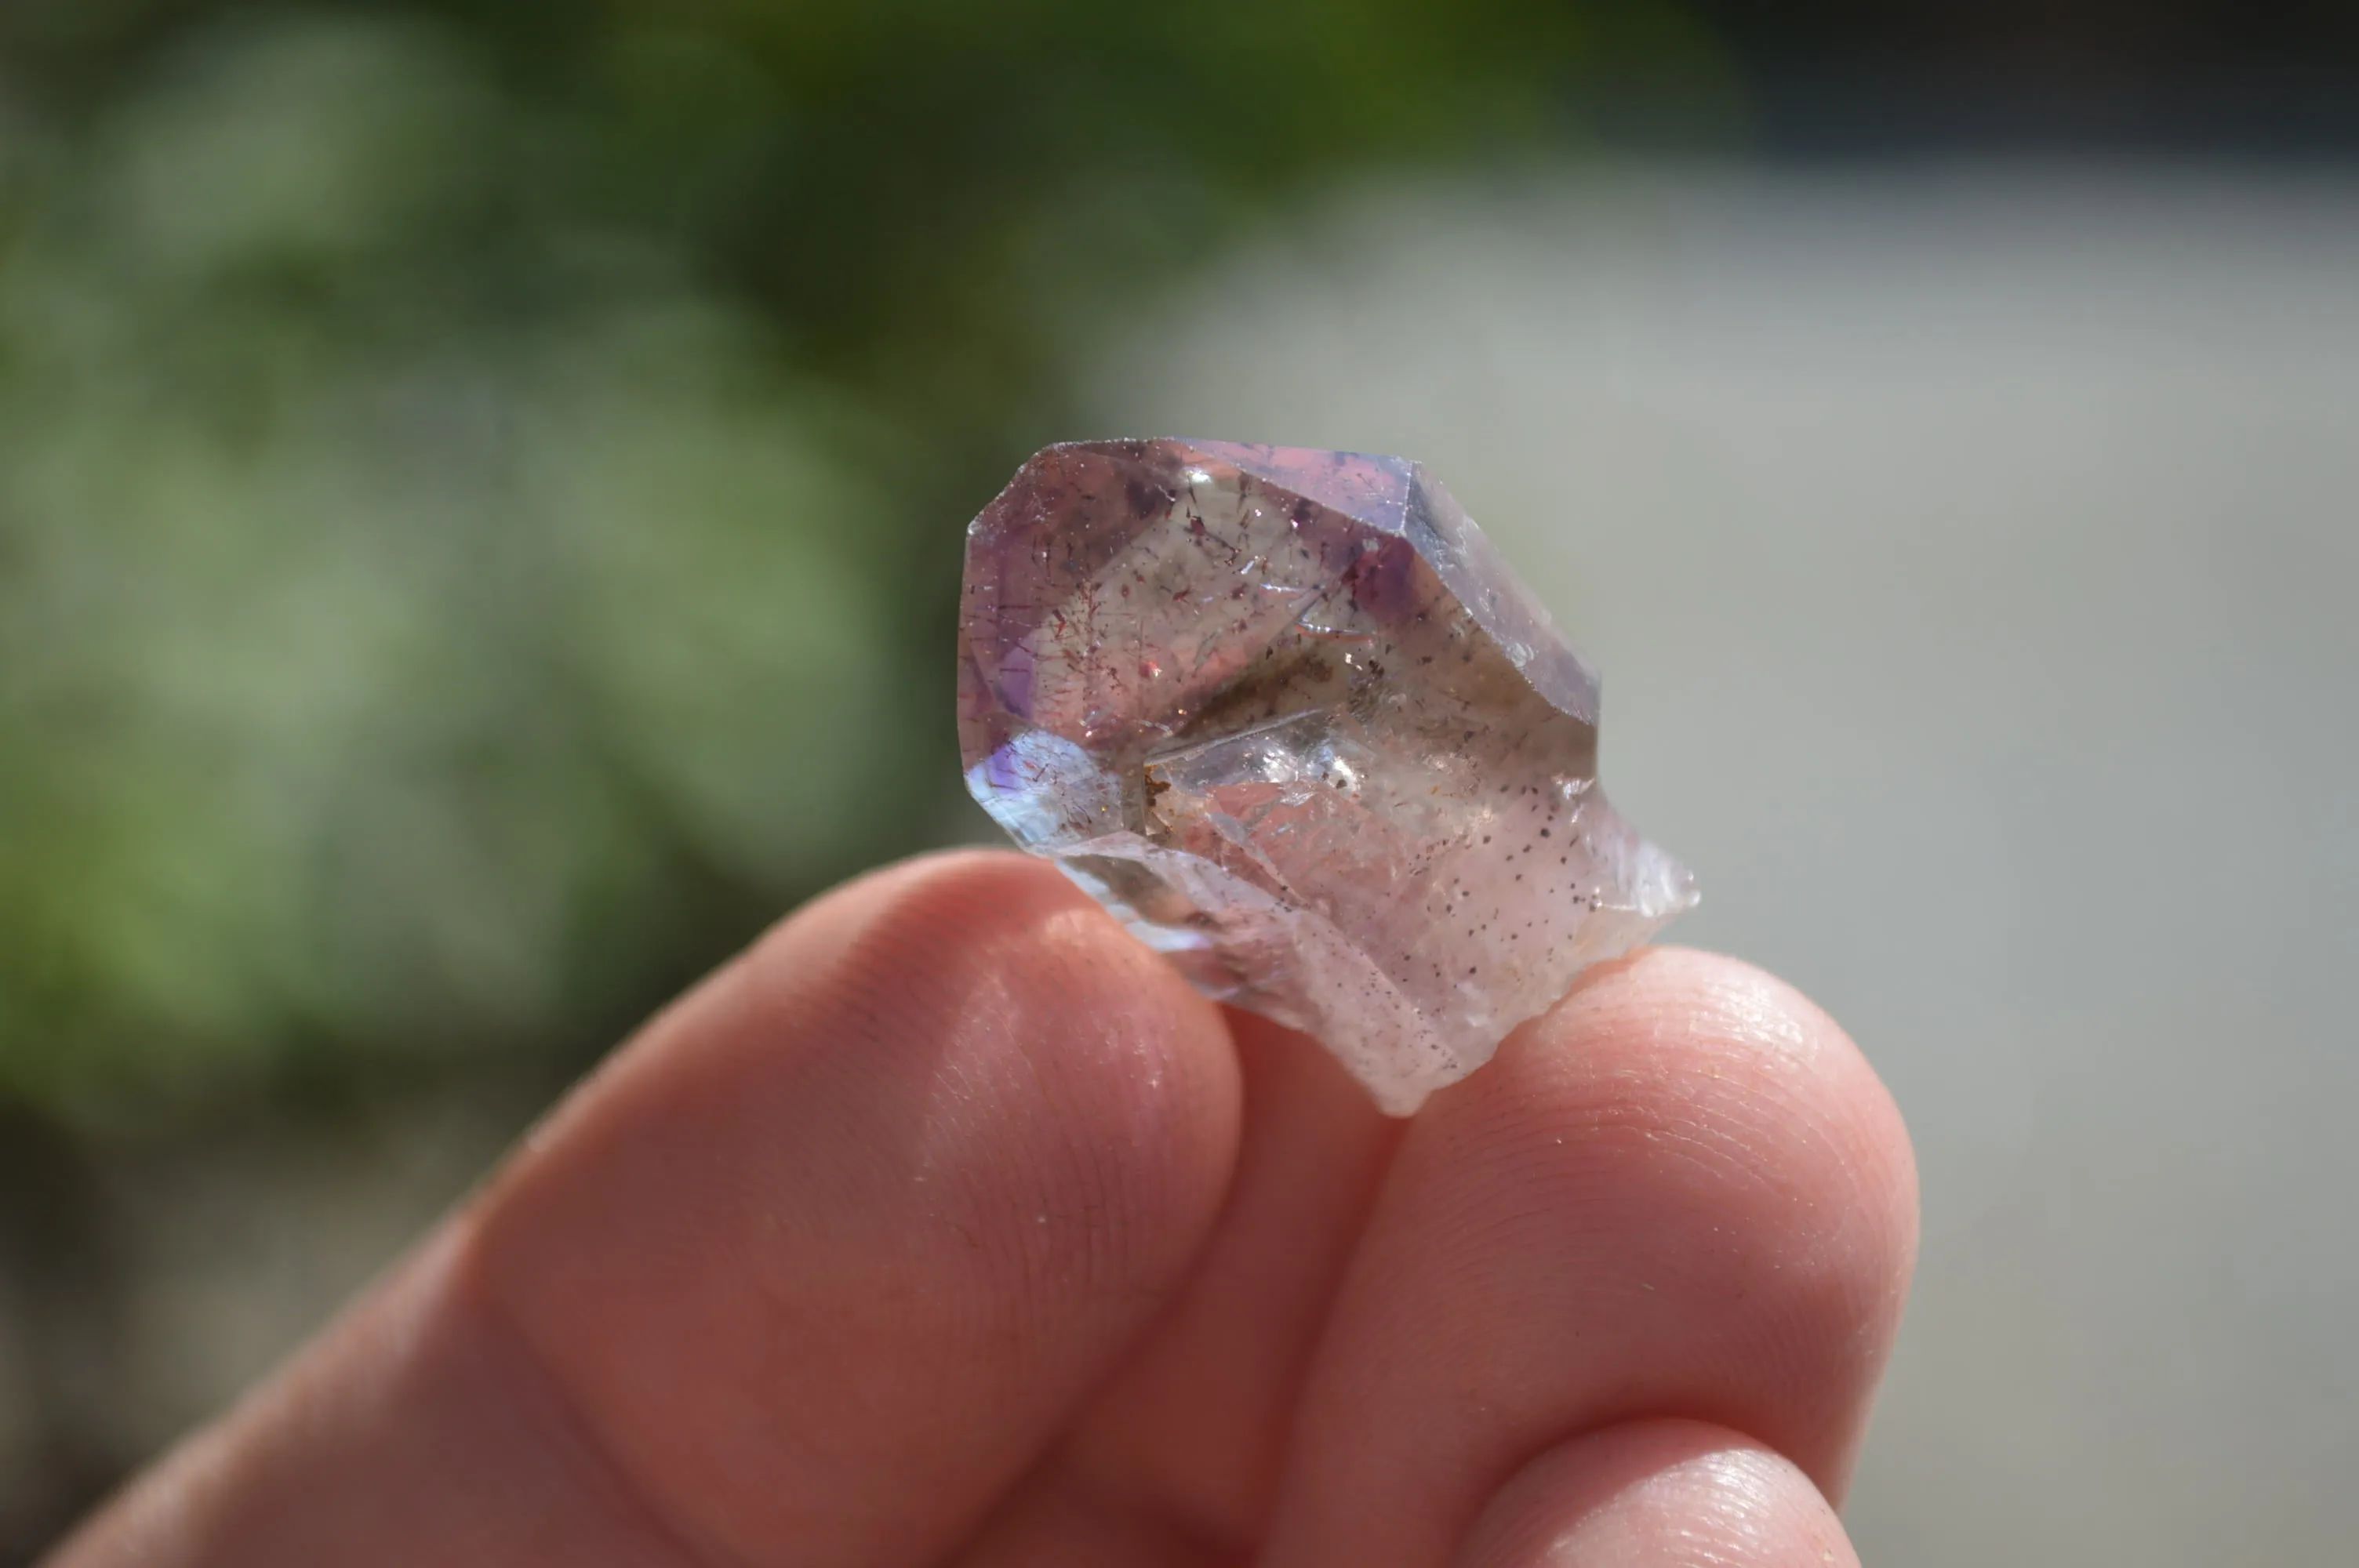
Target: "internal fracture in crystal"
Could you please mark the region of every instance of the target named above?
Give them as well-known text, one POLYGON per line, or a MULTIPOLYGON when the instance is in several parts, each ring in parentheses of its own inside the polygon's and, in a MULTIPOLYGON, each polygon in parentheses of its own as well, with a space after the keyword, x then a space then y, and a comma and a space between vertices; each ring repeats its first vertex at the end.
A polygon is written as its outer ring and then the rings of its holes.
POLYGON ((1463 511, 1421 465, 1391 457, 1157 438, 1059 445, 1038 453, 969 527, 959 662, 961 736, 969 790, 1024 849, 1050 858, 1207 994, 1315 1034, 1394 1115, 1486 1062, 1512 1027, 1559 1000, 1583 968, 1626 952, 1696 901, 1691 876, 1617 816, 1596 783, 1597 680, 1463 511))

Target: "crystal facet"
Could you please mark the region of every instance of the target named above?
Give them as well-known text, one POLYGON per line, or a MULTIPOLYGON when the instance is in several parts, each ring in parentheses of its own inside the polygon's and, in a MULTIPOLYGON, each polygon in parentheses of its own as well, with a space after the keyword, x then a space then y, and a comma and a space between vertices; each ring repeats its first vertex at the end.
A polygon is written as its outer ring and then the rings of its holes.
POLYGON ((969 790, 1025 849, 1049 857, 1208 994, 1314 1033, 1396 1115, 1483 1064, 1512 1026, 1551 1005, 1586 966, 1625 953, 1696 901, 1691 875, 1617 816, 1595 783, 1597 680, 1458 504, 1419 464, 1391 457, 1158 438, 1064 444, 1038 452, 969 527, 960 653, 960 728, 969 790))

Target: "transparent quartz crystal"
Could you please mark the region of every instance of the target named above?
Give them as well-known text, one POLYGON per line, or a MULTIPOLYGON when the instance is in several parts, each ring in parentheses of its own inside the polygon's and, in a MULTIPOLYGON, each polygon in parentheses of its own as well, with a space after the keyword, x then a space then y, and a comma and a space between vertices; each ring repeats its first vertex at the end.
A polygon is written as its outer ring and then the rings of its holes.
POLYGON ((1024 849, 1050 858, 1208 995, 1310 1033, 1336 1054, 1386 1111, 1402 1115, 1489 1058, 1509 1029, 1560 999, 1584 967, 1625 953, 1696 901, 1690 873, 1635 834, 1596 784, 1597 680, 1463 511, 1420 465, 1392 457, 1156 438, 1056 445, 1036 455, 969 528, 959 663, 961 736, 970 791, 1024 849))

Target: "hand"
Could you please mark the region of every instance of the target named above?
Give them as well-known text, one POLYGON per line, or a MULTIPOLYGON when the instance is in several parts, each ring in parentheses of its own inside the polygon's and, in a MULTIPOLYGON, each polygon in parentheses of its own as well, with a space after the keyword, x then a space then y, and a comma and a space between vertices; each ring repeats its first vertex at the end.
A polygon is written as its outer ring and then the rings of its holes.
POLYGON ((660 1017, 531 1134, 495 1180, 276 1379, 162 1464, 62 1548, 53 1568, 370 1568, 980 1564, 1406 1568, 1854 1563, 1834 1514, 1904 1297, 1914 1244, 1915 1178, 1903 1128, 1864 1060, 1829 1020, 1779 983, 1724 958, 1653 949, 1600 971, 1409 1123, 1386 1121, 1310 1042, 1204 1001, 1048 867, 1010 855, 957 854, 892 868, 817 902, 660 1017))

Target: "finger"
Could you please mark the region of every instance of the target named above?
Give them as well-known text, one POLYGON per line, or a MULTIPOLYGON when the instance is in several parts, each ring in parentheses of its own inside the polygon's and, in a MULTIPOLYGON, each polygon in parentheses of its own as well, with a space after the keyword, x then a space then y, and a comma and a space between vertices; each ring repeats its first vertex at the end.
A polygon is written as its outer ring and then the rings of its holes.
MULTIPOLYGON (((364 1340, 333 1342, 299 1390, 283 1390, 203 1480, 213 1515, 260 1531, 292 1513, 401 1519, 392 1537, 337 1536, 332 1518, 303 1537, 310 1563, 485 1561, 448 1550, 435 1506, 445 1485, 503 1494, 546 1523, 618 1487, 681 1562, 886 1564, 930 1559, 975 1521, 1165 1305, 1219 1206, 1234 1156, 1237 1090, 1234 1054, 1219 1014, 1049 869, 1010 856, 963 855, 903 866, 821 901, 658 1022, 536 1134, 439 1252, 404 1332, 430 1351, 364 1406, 352 1393, 376 1378, 364 1340), (483 1452, 451 1412, 484 1402, 541 1411, 527 1432, 557 1431, 588 1460, 532 1481, 540 1435, 520 1458, 483 1452), (367 1473, 400 1422, 424 1423, 400 1439, 429 1458, 397 1476, 397 1499, 367 1473), (482 1346, 456 1392, 439 1348, 460 1341, 482 1346), (438 1446, 490 1474, 460 1475, 429 1461, 438 1446), (256 1435, 309 1424, 299 1453, 256 1435)), ((553 1522, 531 1561, 608 1561, 553 1522)), ((266 1561, 227 1539, 208 1561, 266 1561)))
POLYGON ((1840 1495, 1905 1294, 1914 1244, 1914 1173, 1898 1116, 1862 1057, 1832 1022, 1786 987, 1730 959, 1658 949, 1596 974, 1555 1011, 1517 1033, 1490 1068, 1436 1098, 1396 1156, 1309 1381, 1272 1538, 1271 1568, 1319 1563, 1440 1565, 1488 1496, 1526 1459, 1566 1437, 1619 1421, 1682 1415, 1731 1426, 1790 1456, 1824 1493, 1840 1495))
POLYGON ((1245 1081, 1244 1129, 1234 1180, 1212 1237, 1172 1310, 1011 1509, 990 1526, 973 1563, 1240 1562, 1266 1523, 1288 1422, 1313 1346, 1403 1123, 1385 1116, 1316 1041, 1251 1014, 1229 1015, 1245 1081))
POLYGON ((1794 1464, 1739 1433, 1695 1422, 1628 1422, 1573 1439, 1528 1464, 1491 1503, 1453 1563, 1456 1568, 1857 1568, 1857 1559, 1831 1505, 1794 1464))

